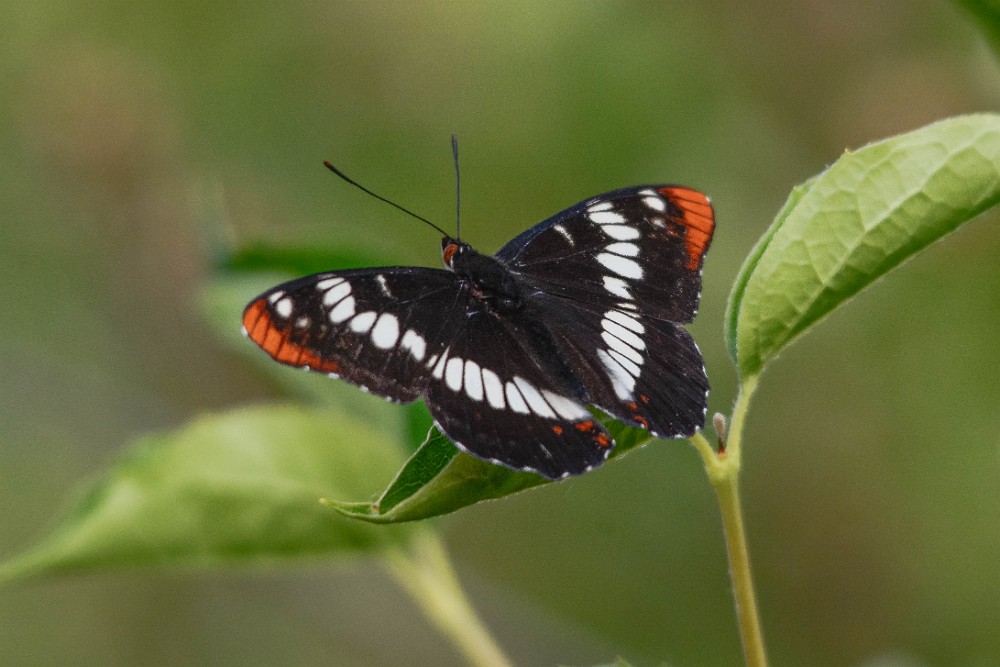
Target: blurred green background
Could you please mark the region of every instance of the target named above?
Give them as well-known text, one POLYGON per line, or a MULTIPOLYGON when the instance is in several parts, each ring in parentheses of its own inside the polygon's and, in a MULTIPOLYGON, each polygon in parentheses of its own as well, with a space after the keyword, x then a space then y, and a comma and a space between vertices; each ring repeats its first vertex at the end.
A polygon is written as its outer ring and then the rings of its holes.
MULTIPOLYGON (((698 187, 712 196, 720 225, 706 264, 702 311, 693 326, 713 383, 710 410, 729 412, 736 381, 721 338, 727 291, 745 255, 794 185, 824 168, 840 151, 946 117, 1000 106, 1000 70, 970 19, 948 2, 505 2, 371 3, 367 2, 0 2, 0 494, 0 557, 9 557, 43 536, 78 486, 107 468, 132 436, 182 424, 197 413, 274 397, 250 365, 219 345, 199 313, 199 298, 222 235, 235 245, 264 241, 407 264, 439 265, 438 235, 335 180, 320 164, 328 158, 364 183, 449 228, 454 206, 449 133, 462 143, 464 237, 490 253, 531 224, 595 193, 640 182, 674 182, 698 187)), ((767 639, 774 665, 1000 665, 1000 346, 1000 227, 993 213, 960 231, 868 291, 793 347, 765 376, 747 427, 744 484, 749 537, 767 639)), ((439 523, 474 603, 516 663, 529 665, 597 663, 620 653, 638 664, 731 665, 740 657, 718 512, 697 456, 687 444, 660 442, 584 478, 468 509, 439 523)), ((56 579, 0 592, 0 665, 461 665, 460 658, 376 564, 359 562, 220 572, 134 571, 56 579)))

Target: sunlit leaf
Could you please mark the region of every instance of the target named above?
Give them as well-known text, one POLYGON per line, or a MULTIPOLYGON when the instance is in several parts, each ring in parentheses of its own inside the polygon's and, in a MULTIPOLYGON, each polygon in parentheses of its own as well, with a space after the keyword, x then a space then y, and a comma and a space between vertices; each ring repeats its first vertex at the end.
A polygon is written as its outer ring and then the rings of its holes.
POLYGON ((760 374, 764 367, 799 335, 859 291, 925 247, 1000 201, 1000 115, 984 114, 950 119, 846 153, 824 172, 796 190, 745 263, 730 295, 726 331, 727 342, 744 382, 760 374))
POLYGON ((80 501, 58 528, 27 552, 0 567, 0 582, 50 574, 143 565, 191 566, 352 554, 399 544, 409 533, 400 529, 378 528, 347 520, 323 507, 318 500, 323 496, 362 497, 383 482, 402 462, 402 455, 375 430, 328 409, 307 410, 295 407, 253 407, 222 414, 205 416, 176 431, 139 439, 128 452, 80 501))

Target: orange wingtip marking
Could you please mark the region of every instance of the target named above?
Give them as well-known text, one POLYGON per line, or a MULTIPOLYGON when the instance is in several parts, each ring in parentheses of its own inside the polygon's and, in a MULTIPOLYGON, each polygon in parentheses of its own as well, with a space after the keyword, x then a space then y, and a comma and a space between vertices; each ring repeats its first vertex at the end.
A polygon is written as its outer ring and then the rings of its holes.
POLYGON ((591 420, 586 421, 575 424, 575 428, 581 432, 593 430, 595 422, 591 420))
POLYGON ((257 343, 258 327, 262 315, 267 316, 266 307, 262 299, 250 304, 246 309, 243 316, 243 326, 249 337, 257 343))
POLYGON ((607 435, 603 433, 599 433, 595 438, 595 442, 599 445, 603 447, 607 447, 611 445, 611 440, 607 435))
POLYGON ((311 350, 288 340, 288 327, 282 328, 276 325, 271 317, 265 300, 261 299, 248 306, 243 316, 243 325, 250 339, 277 361, 290 365, 300 367, 307 366, 311 369, 323 372, 339 372, 340 366, 337 361, 323 359, 311 350))
POLYGON ((689 258, 687 269, 696 270, 701 268, 702 261, 711 241, 715 229, 714 210, 708 197, 698 191, 686 188, 672 187, 659 188, 660 193, 682 211, 683 218, 681 222, 687 230, 685 241, 686 252, 689 258))

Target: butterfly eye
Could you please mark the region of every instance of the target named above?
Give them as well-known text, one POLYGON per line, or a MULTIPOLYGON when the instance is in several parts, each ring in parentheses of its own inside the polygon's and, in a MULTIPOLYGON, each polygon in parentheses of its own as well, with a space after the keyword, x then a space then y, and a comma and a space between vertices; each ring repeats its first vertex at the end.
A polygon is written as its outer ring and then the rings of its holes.
POLYGON ((444 264, 449 267, 452 267, 452 262, 456 254, 458 254, 460 248, 458 244, 453 242, 451 242, 444 245, 442 253, 444 264))

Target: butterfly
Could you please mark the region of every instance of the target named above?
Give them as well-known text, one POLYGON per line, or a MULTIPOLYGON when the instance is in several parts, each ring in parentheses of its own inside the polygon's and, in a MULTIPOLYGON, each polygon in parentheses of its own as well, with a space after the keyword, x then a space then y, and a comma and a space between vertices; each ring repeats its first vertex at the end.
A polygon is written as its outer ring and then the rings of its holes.
POLYGON ((522 232, 493 255, 480 254, 467 243, 443 232, 442 255, 445 268, 389 267, 336 270, 292 280, 268 290, 250 302, 243 313, 244 334, 278 362, 341 378, 390 401, 406 403, 423 398, 439 429, 461 449, 484 460, 554 479, 581 474, 603 463, 615 446, 611 435, 587 407, 594 406, 624 422, 663 438, 689 436, 704 425, 709 385, 700 350, 682 325, 694 319, 700 297, 702 264, 714 232, 714 213, 708 197, 693 189, 670 185, 645 185, 611 191, 586 200, 522 232))

